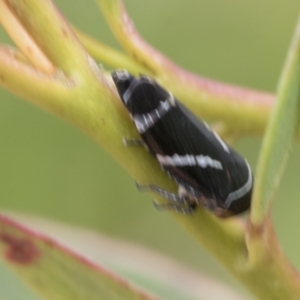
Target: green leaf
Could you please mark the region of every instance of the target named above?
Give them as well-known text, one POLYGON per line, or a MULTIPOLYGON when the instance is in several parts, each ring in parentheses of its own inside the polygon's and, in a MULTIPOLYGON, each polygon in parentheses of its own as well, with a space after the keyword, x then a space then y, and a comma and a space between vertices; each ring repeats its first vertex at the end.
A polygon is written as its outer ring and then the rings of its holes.
POLYGON ((10 267, 39 294, 45 299, 57 300, 64 299, 90 299, 102 299, 113 300, 138 299, 149 300, 154 298, 137 289, 127 282, 104 268, 95 264, 83 256, 76 253, 40 233, 30 230, 15 222, 10 218, 0 215, 0 254, 5 263, 10 267))
POLYGON ((278 88, 277 101, 272 113, 270 119, 266 132, 261 151, 257 170, 255 187, 251 212, 251 219, 254 224, 260 224, 263 220, 265 214, 261 204, 264 204, 267 210, 274 197, 287 161, 293 147, 299 126, 299 113, 300 91, 300 20, 299 22, 290 49, 278 88))
MULTIPOLYGON (((153 291, 157 294, 164 295, 168 299, 179 300, 186 299, 211 300, 215 299, 224 300, 240 300, 245 298, 222 283, 212 278, 195 272, 166 257, 159 255, 154 252, 128 242, 109 238, 85 229, 72 227, 36 217, 13 213, 7 215, 12 216, 14 220, 18 220, 18 224, 4 216, 0 216, 0 254, 10 268, 12 267, 23 280, 32 286, 46 299, 68 299, 72 295, 73 299, 140 299, 142 295, 144 300, 153 298, 140 292, 115 275, 101 267, 97 267, 96 263, 106 266, 132 280, 142 286, 153 291), (11 252, 13 246, 10 241, 21 241, 25 244, 25 240, 32 245, 26 250, 35 249, 39 251, 39 255, 34 257, 30 263, 20 262, 21 257, 26 258, 20 251, 15 260, 8 259, 7 254, 11 252), (23 227, 24 223, 31 228, 39 228, 38 233, 23 227), (80 256, 69 249, 76 249, 85 256, 80 256), (62 246, 56 241, 63 241, 68 248, 62 246), (86 257, 93 257, 93 264, 85 258, 86 257), (177 283, 180 278, 180 285, 177 283)), ((26 257, 29 257, 29 250, 26 257)))

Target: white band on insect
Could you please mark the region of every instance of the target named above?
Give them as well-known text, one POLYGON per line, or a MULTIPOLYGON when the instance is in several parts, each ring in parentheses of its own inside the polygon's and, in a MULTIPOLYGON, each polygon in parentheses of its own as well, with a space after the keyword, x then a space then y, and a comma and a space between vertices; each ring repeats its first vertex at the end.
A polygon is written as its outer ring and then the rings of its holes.
POLYGON ((205 168, 209 167, 221 170, 223 170, 223 168, 221 162, 213 159, 211 157, 204 155, 181 155, 175 154, 172 156, 166 156, 158 154, 156 156, 160 164, 164 166, 176 166, 180 167, 191 166, 200 166, 201 168, 205 168))
POLYGON ((229 208, 233 201, 238 200, 248 193, 251 190, 253 183, 252 173, 249 164, 245 160, 248 170, 248 178, 246 183, 240 188, 235 191, 230 193, 227 198, 224 204, 225 209, 226 208, 229 208))
POLYGON ((170 110, 171 106, 171 105, 168 98, 167 100, 161 101, 159 103, 158 107, 150 112, 145 114, 136 114, 132 116, 132 118, 139 133, 141 134, 145 132, 151 127, 160 119, 170 110))

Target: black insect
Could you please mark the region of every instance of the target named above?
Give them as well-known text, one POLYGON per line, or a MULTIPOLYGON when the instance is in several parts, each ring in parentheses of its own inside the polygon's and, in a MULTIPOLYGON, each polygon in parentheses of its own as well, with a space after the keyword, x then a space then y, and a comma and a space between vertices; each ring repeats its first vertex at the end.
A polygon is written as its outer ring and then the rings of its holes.
POLYGON ((250 205, 253 182, 253 176, 247 161, 227 145, 220 137, 183 105, 170 93, 157 84, 154 80, 147 76, 134 77, 125 70, 119 70, 112 73, 112 77, 122 101, 127 109, 144 143, 166 172, 175 180, 179 187, 177 195, 155 185, 139 186, 145 188, 165 197, 168 201, 164 204, 156 204, 161 208, 170 208, 186 213, 190 213, 199 205, 211 210, 218 216, 227 216, 241 213, 248 209, 250 205))

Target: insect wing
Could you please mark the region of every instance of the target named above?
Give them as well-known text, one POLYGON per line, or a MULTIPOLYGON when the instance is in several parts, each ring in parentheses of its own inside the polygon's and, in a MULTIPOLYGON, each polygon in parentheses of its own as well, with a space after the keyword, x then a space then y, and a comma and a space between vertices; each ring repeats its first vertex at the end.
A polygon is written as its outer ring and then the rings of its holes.
MULTIPOLYGON (((153 155, 155 155, 162 166, 174 179, 190 193, 198 197, 203 196, 217 201, 218 206, 223 207, 230 194, 238 190, 248 182, 250 175, 252 180, 252 175, 245 160, 238 154, 228 146, 204 123, 198 119, 176 100, 176 106, 172 107, 164 117, 156 122, 155 126, 150 127, 145 133, 141 135, 153 155)), ((231 206, 232 202, 247 194, 251 188, 248 183, 248 189, 242 191, 232 198, 226 205, 231 206)), ((244 203, 239 203, 238 211, 248 209, 247 199, 244 203)))
POLYGON ((112 73, 113 79, 122 100, 131 115, 136 127, 149 150, 157 159, 163 168, 196 202, 203 196, 219 207, 235 214, 239 213, 249 208, 253 183, 253 176, 249 166, 243 158, 221 140, 219 136, 170 94, 149 77, 143 76, 136 78, 123 69, 112 73))

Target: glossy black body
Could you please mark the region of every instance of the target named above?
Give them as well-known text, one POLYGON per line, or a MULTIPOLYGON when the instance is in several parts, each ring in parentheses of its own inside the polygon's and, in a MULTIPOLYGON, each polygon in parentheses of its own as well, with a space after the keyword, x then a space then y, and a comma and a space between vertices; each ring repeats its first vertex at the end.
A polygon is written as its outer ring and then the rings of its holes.
POLYGON ((115 71, 112 76, 120 96, 135 123, 143 141, 147 146, 152 155, 156 157, 164 170, 176 181, 180 188, 182 196, 192 206, 202 205, 222 216, 238 214, 248 209, 250 205, 253 182, 253 176, 249 166, 245 159, 222 141, 210 128, 170 94, 149 77, 143 76, 136 78, 125 71, 115 71), (169 109, 158 111, 156 108, 162 103, 169 109), (140 126, 137 120, 141 120, 142 125, 140 126))

